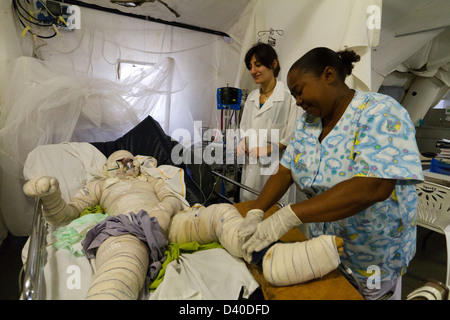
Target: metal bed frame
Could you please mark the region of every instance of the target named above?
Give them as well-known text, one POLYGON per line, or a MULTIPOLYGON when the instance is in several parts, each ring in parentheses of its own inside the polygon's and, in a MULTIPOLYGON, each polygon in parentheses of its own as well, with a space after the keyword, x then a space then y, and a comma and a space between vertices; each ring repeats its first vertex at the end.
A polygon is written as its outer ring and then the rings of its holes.
MULTIPOLYGON (((42 206, 40 198, 36 199, 35 206, 32 231, 29 240, 29 245, 26 262, 23 275, 22 284, 22 299, 27 300, 39 300, 43 299, 41 292, 44 283, 43 274, 43 268, 46 262, 46 247, 47 225, 42 216, 42 206)), ((219 173, 212 171, 212 174, 223 180, 233 184, 254 194, 259 195, 259 192, 253 189, 235 181, 219 173)), ((221 198, 221 199, 229 203, 234 204, 235 202, 222 195, 215 191, 213 192, 221 198)), ((277 205, 282 208, 285 205, 278 202, 277 205)))
MULTIPOLYGON (((226 181, 235 185, 239 188, 241 188, 252 193, 256 195, 260 194, 261 193, 247 186, 233 180, 221 174, 214 171, 212 171, 212 174, 215 175, 221 179, 226 181)), ((222 199, 232 204, 235 204, 235 202, 227 198, 221 194, 216 191, 213 192, 222 199)), ((280 208, 286 205, 279 202, 278 201, 277 204, 280 208)))
POLYGON ((46 244, 47 226, 42 215, 42 208, 41 199, 37 198, 35 204, 35 211, 33 219, 33 225, 31 235, 30 234, 28 253, 24 271, 24 275, 22 285, 23 285, 22 298, 25 300, 41 300, 41 291, 43 280, 42 272, 46 259, 46 244))

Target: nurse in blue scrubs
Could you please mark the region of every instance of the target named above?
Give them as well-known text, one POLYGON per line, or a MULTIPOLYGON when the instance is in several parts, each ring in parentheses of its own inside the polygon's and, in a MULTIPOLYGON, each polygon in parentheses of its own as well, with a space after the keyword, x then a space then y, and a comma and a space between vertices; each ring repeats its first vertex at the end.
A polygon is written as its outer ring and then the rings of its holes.
POLYGON ((344 239, 344 252, 341 256, 342 267, 348 278, 366 299, 377 299, 388 296, 400 297, 401 279, 415 253, 416 237, 416 209, 417 197, 414 184, 423 179, 414 126, 406 110, 396 100, 382 94, 362 92, 351 89, 345 83, 345 78, 352 73, 353 63, 359 61, 359 56, 352 51, 335 52, 327 48, 315 48, 307 53, 292 66, 288 74, 288 87, 296 102, 306 112, 297 121, 294 136, 283 155, 278 172, 269 178, 253 207, 265 211, 275 203, 292 184, 309 196, 307 200, 286 206, 259 224, 253 236, 243 246, 248 253, 261 250, 277 240, 292 227, 308 222, 311 237, 316 237, 323 234, 335 235, 344 239))

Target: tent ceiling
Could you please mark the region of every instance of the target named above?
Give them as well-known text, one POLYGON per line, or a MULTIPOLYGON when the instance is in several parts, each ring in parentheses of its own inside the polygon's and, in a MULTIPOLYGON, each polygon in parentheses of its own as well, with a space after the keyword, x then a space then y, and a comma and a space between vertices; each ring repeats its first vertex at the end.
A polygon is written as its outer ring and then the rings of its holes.
POLYGON ((141 0, 131 1, 115 0, 115 4, 108 0, 83 0, 81 1, 65 1, 63 2, 81 5, 86 4, 109 9, 118 10, 124 13, 148 17, 152 19, 158 19, 169 22, 174 22, 179 24, 183 24, 225 33, 237 20, 242 12, 251 0, 191 0, 187 1, 173 0, 141 0), (128 7, 118 4, 118 2, 129 3, 135 2, 137 7, 128 7))
MULTIPOLYGON (((446 0, 383 0, 383 5, 380 40, 379 45, 373 49, 372 62, 373 69, 384 77, 394 71, 412 72, 418 75, 433 76, 440 68, 448 69, 450 61, 450 1, 446 0)), ((448 81, 442 78, 445 83, 449 85, 448 81)))
MULTIPOLYGON (((447 36, 440 34, 446 31, 450 31, 450 0, 383 0, 381 28, 379 45, 373 49, 372 62, 373 68, 382 78, 399 69, 403 72, 417 69, 427 65, 427 59, 435 59, 432 62, 434 70, 447 65, 450 61, 441 55, 448 48, 446 52, 450 52, 450 43, 447 36), (440 57, 433 56, 430 46, 434 40, 433 48, 439 48, 440 57), (441 62, 440 66, 434 65, 441 62)), ((120 12, 148 18, 153 21, 166 22, 201 28, 206 32, 210 31, 225 35, 238 20, 240 15, 252 0, 133 0, 63 0, 67 3, 83 5, 91 5, 108 10, 116 10, 120 12), (137 3, 136 7, 126 7, 116 2, 137 3)))

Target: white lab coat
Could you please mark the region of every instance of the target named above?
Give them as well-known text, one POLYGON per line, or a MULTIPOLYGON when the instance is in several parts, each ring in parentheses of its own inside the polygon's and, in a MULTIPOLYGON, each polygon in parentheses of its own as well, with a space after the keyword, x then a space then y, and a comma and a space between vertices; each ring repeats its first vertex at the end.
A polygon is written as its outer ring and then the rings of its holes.
MULTIPOLYGON (((287 146, 292 138, 295 126, 297 120, 304 110, 297 106, 287 87, 284 83, 277 81, 276 87, 271 95, 261 108, 259 103, 260 89, 255 89, 249 94, 245 104, 240 124, 240 128, 244 133, 251 129, 255 129, 258 134, 258 129, 268 129, 267 142, 280 143, 287 146), (279 129, 279 141, 275 141, 275 138, 270 135, 270 129, 279 129)), ((259 160, 257 164, 250 164, 250 159, 247 157, 243 166, 241 183, 260 192, 270 175, 266 175, 261 169, 267 168, 268 165, 261 164, 259 160)), ((255 200, 258 196, 246 191, 241 191, 241 201, 255 200)), ((280 201, 284 203, 293 202, 296 196, 287 198, 289 193, 295 194, 295 189, 291 190, 280 201)), ((252 148, 249 144, 247 139, 247 148, 252 148)), ((279 156, 278 160, 281 159, 282 151, 279 156)), ((257 139, 261 140, 260 135, 257 139)))

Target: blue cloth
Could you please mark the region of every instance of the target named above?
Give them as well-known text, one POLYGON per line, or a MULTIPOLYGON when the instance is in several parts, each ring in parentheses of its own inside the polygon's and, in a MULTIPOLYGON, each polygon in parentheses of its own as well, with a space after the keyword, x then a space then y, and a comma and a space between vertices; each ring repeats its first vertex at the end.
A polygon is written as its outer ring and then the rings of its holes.
POLYGON ((264 256, 269 249, 274 245, 278 243, 282 243, 282 241, 278 240, 260 251, 256 252, 255 250, 252 254, 252 258, 251 263, 256 265, 257 266, 262 268, 262 264, 264 256))
POLYGON ((320 143, 319 138, 322 131, 322 123, 320 118, 315 118, 305 113, 297 122, 293 138, 286 150, 281 161, 282 165, 291 170, 293 179, 298 188, 311 197, 322 193, 340 182, 356 177, 375 177, 389 179, 397 179, 395 190, 387 200, 375 204, 354 216, 338 221, 310 224, 310 234, 315 237, 324 234, 336 235, 343 238, 345 251, 341 258, 342 263, 352 269, 353 273, 363 284, 372 273, 367 271, 369 266, 374 265, 380 267, 382 281, 395 279, 403 274, 415 253, 416 237, 416 214, 417 194, 413 184, 424 179, 415 136, 415 128, 406 110, 391 97, 375 93, 355 92, 354 98, 332 131, 320 143))
POLYGON ((86 234, 86 238, 83 240, 82 245, 87 257, 91 258, 95 257, 96 250, 105 240, 112 236, 116 236, 130 234, 135 236, 139 239, 147 244, 150 250, 150 261, 149 274, 151 279, 155 278, 161 268, 165 258, 164 252, 168 243, 167 239, 161 230, 156 218, 150 217, 146 211, 141 210, 136 214, 131 212, 127 215, 110 216, 96 225, 86 234))

